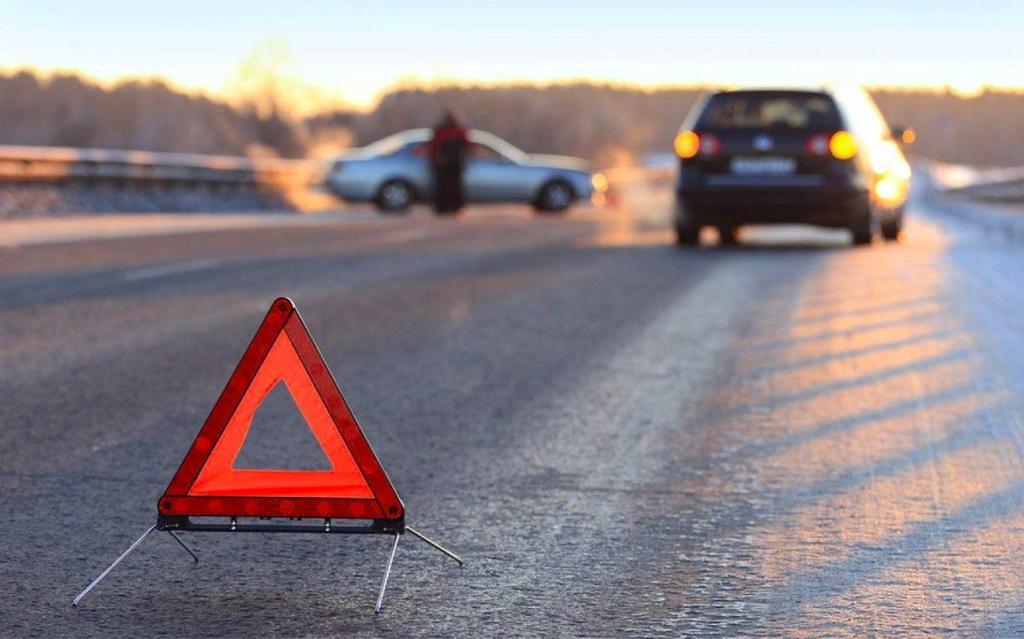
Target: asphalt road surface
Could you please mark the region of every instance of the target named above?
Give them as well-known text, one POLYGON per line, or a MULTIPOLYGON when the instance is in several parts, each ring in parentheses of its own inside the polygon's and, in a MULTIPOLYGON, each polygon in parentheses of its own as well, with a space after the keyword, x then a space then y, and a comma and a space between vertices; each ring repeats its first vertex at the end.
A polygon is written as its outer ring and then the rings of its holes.
MULTIPOLYGON (((1018 635, 1024 633, 1024 258, 1021 244, 915 202, 903 242, 850 249, 843 233, 752 230, 741 247, 679 250, 670 244, 663 193, 632 198, 622 209, 578 211, 562 219, 537 219, 520 209, 478 209, 455 221, 426 215, 197 232, 0 249, 0 636, 644 636, 749 635, 777 636, 1018 635), (272 299, 292 296, 407 507, 409 522, 465 556, 463 569, 409 536, 402 540, 382 614, 371 613, 391 540, 369 536, 192 534, 185 537, 202 558, 197 565, 164 533, 152 537, 74 610, 70 599, 153 522, 156 503, 272 299)), ((258 415, 244 453, 246 465, 319 463, 286 401, 258 415)))

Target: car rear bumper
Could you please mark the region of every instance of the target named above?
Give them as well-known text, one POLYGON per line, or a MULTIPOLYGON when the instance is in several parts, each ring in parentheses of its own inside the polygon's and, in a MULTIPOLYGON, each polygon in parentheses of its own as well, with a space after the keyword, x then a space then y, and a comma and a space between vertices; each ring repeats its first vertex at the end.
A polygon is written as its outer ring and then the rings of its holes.
POLYGON ((711 176, 699 184, 680 184, 677 188, 677 220, 696 226, 716 225, 771 224, 798 223, 837 227, 849 226, 862 216, 869 197, 868 189, 847 180, 828 182, 818 176, 789 176, 785 178, 728 180, 729 176, 711 176), (709 178, 720 177, 717 181, 709 178))

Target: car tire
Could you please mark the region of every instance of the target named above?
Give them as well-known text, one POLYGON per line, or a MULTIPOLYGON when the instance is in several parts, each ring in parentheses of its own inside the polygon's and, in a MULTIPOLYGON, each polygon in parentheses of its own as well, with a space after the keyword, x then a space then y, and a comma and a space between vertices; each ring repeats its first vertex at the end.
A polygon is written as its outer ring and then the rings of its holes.
POLYGON ((739 244, 739 228, 730 226, 728 227, 718 227, 719 240, 719 244, 723 246, 735 246, 739 244))
POLYGON ((398 214, 407 213, 415 199, 415 191, 410 183, 404 180, 396 179, 385 182, 379 189, 375 199, 378 209, 383 213, 398 214))
POLYGON ((675 201, 674 223, 675 237, 677 246, 695 246, 699 244, 700 234, 700 226, 693 223, 692 211, 689 210, 682 200, 677 197, 675 201))
POLYGON ((862 246, 871 244, 876 230, 876 217, 869 204, 864 203, 854 207, 853 212, 851 225, 849 227, 852 237, 854 245, 862 246))
POLYGON ((575 195, 570 185, 562 180, 552 180, 544 185, 541 189, 534 203, 534 207, 538 213, 561 213, 568 209, 575 198, 575 195))
POLYGON ((675 232, 676 244, 679 246, 695 246, 699 244, 700 229, 686 224, 677 222, 675 225, 675 232))
POLYGON ((902 210, 888 218, 883 220, 880 225, 881 236, 887 241, 894 241, 898 239, 903 227, 903 217, 902 210))

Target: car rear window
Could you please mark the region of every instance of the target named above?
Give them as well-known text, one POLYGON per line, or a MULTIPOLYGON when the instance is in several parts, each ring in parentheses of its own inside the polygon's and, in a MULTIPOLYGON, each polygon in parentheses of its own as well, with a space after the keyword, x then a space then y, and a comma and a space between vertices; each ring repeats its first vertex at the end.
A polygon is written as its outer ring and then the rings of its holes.
POLYGON ((787 128, 792 129, 817 129, 840 128, 839 116, 834 101, 827 95, 811 93, 753 92, 720 93, 711 97, 705 107, 697 124, 697 128, 710 129, 787 128))

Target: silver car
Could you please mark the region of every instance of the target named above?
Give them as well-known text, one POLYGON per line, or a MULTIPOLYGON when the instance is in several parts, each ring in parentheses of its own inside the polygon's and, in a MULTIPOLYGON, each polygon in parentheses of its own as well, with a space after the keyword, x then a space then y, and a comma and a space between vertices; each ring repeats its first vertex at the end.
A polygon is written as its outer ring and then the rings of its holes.
MULTIPOLYGON (((539 212, 562 212, 576 200, 592 198, 596 187, 602 191, 606 181, 602 175, 592 173, 584 161, 570 157, 528 154, 492 134, 472 129, 469 133, 470 142, 463 176, 464 194, 467 202, 512 202, 532 204, 539 212)), ((433 180, 426 149, 432 134, 429 129, 414 129, 395 134, 362 148, 354 149, 337 159, 326 181, 329 190, 342 199, 354 202, 373 202, 384 212, 403 212, 414 202, 432 200, 433 180)))

